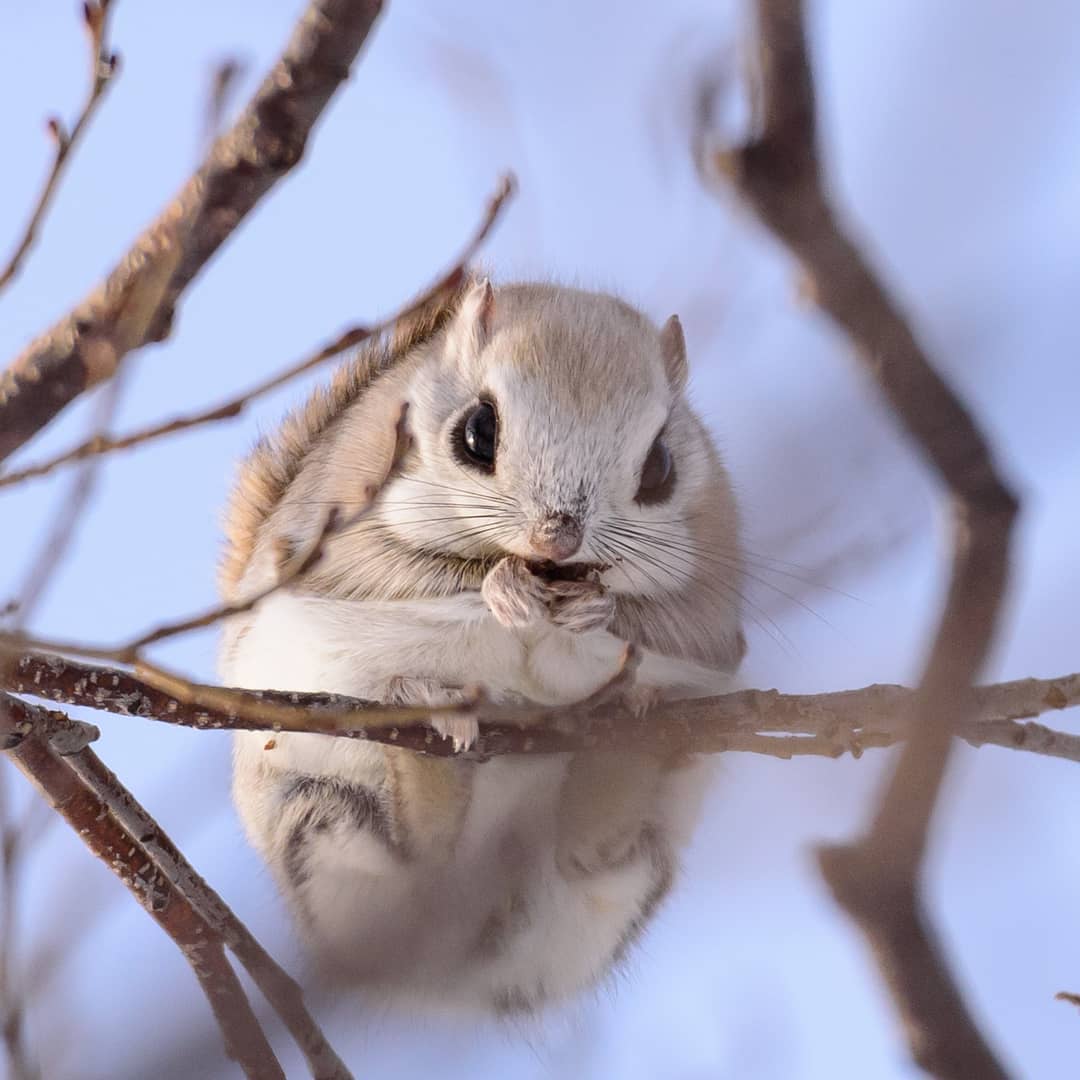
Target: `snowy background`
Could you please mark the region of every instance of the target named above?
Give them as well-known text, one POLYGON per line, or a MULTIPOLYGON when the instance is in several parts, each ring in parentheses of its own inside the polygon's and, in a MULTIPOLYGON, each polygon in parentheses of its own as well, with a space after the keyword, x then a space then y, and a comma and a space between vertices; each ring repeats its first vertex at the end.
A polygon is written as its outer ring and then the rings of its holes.
MULTIPOLYGON (((503 168, 516 170, 521 192, 484 255, 497 276, 536 275, 618 290, 658 319, 681 313, 693 362, 695 397, 729 458, 746 508, 754 574, 747 682, 805 692, 914 678, 936 604, 941 544, 930 486, 824 319, 799 304, 787 260, 727 198, 704 190, 691 162, 691 131, 702 83, 714 84, 717 115, 738 120, 738 5, 722 1, 516 3, 403 0, 391 4, 351 82, 331 106, 302 168, 267 199, 182 302, 173 340, 134 359, 117 429, 214 402, 298 357, 351 322, 388 314, 454 256, 503 168)), ((1055 675, 1080 668, 1080 425, 1080 273, 1080 8, 1072 0, 830 1, 811 4, 828 166, 841 205, 940 364, 991 432, 1026 505, 1011 610, 988 676, 1055 675)), ((679 888, 618 984, 544 1025, 460 1030, 319 1001, 331 1037, 363 1077, 896 1078, 914 1075, 869 957, 815 876, 813 844, 849 836, 863 819, 888 759, 877 751, 854 763, 727 757, 679 888)), ((1079 776, 1075 765, 991 749, 959 752, 935 834, 929 887, 933 913, 976 1013, 1017 1076, 1074 1077, 1080 1018, 1052 994, 1080 988, 1079 776)), ((296 0, 140 4, 117 0, 112 37, 125 65, 75 161, 27 271, 0 301, 0 357, 8 357, 82 296, 186 176, 198 158, 209 71, 225 55, 246 62, 245 95, 273 59, 303 4, 296 0)), ((19 896, 19 961, 35 983, 27 1038, 50 1078, 230 1076, 195 982, 176 949, 61 824, 37 838, 19 896)), ((304 389, 293 385, 240 420, 111 459, 75 547, 34 620, 42 634, 109 643, 212 600, 219 516, 234 462, 304 389)), ((228 738, 105 716, 99 750, 251 926, 296 971, 304 964, 267 874, 245 845, 227 799, 228 738)), ((85 86, 85 48, 73 0, 5 1, 0 7, 0 255, 19 229, 49 157, 42 117, 72 111, 85 86)), ((0 494, 0 598, 15 592, 70 474, 0 494)), ((94 403, 82 402, 18 459, 24 463, 82 438, 94 403)), ((213 676, 214 636, 172 642, 159 657, 204 679, 213 676)), ((290 1076, 304 1074, 288 1040, 277 1037, 290 1076)))

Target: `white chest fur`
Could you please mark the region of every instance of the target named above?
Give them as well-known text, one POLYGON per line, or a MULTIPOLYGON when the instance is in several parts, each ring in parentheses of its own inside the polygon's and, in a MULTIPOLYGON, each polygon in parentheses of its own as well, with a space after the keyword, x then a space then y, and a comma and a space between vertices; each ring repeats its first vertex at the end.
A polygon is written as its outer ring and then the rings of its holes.
MULTIPOLYGON (((504 759, 469 767, 467 803, 450 852, 429 851, 422 859, 403 860, 375 833, 350 827, 340 809, 318 795, 299 816, 282 808, 301 775, 365 790, 384 790, 388 781, 385 752, 375 743, 283 732, 268 751, 264 734, 247 733, 237 739, 235 796, 251 839, 272 865, 324 956, 365 956, 364 978, 384 991, 467 1008, 522 1009, 571 993, 601 975, 669 885, 673 866, 663 839, 696 798, 702 777, 692 769, 681 769, 649 803, 650 847, 598 873, 568 878, 557 865, 561 807, 569 759, 566 755, 504 759), (333 820, 332 827, 306 829, 302 880, 294 871, 300 824, 333 820)), ((453 686, 482 684, 496 697, 522 696, 551 703, 576 701, 607 681, 617 668, 623 644, 608 633, 510 632, 493 620, 478 596, 407 602, 349 602, 281 592, 264 601, 226 648, 222 676, 235 685, 332 692, 383 700, 388 685, 405 671, 453 686)), ((683 684, 695 677, 699 694, 720 688, 727 678, 692 664, 645 655, 641 677, 683 684)))

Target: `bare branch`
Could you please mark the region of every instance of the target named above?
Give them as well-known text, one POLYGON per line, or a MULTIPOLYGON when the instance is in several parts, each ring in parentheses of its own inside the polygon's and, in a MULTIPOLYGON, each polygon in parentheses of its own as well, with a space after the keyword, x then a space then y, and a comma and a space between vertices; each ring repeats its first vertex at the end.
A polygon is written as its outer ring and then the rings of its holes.
MULTIPOLYGON (((273 584, 240 603, 217 605, 204 612, 165 624, 144 633, 127 644, 105 651, 110 658, 122 663, 135 664, 139 662, 142 648, 163 640, 199 629, 207 628, 228 617, 248 611, 266 598, 300 579, 321 560, 327 540, 340 530, 340 513, 333 507, 326 515, 319 531, 305 552, 283 568, 273 584)), ((363 510, 369 510, 374 503, 374 496, 369 496, 363 510)))
POLYGON ((300 987, 271 957, 219 895, 191 865, 156 821, 134 798, 96 755, 86 750, 68 756, 67 761, 85 784, 104 802, 123 828, 136 837, 157 866, 209 924, 249 972, 256 984, 282 1020, 304 1054, 314 1080, 351 1080, 351 1074, 333 1050, 307 1008, 300 987))
POLYGON ((232 98, 235 85, 244 72, 244 65, 234 57, 227 57, 215 64, 211 76, 203 123, 203 144, 208 150, 220 132, 225 114, 232 98))
MULTIPOLYGON (((242 715, 254 719, 256 729, 310 731, 312 716, 304 704, 293 704, 291 693, 263 692, 254 703, 249 692, 195 683, 175 672, 141 658, 134 666, 134 677, 138 684, 152 689, 162 696, 161 700, 178 702, 190 711, 227 715, 242 715)), ((58 648, 59 643, 29 638, 24 635, 0 633, 0 684, 18 680, 14 670, 23 649, 73 653, 97 659, 114 659, 112 650, 82 649, 76 646, 58 648)), ((436 706, 387 706, 372 704, 365 708, 364 719, 369 726, 380 725, 389 726, 426 721, 434 715, 457 715, 474 711, 476 703, 471 699, 459 703, 436 706)), ((338 733, 356 725, 355 711, 328 709, 320 714, 318 730, 324 733, 338 733)), ((90 672, 90 684, 83 689, 95 692, 99 670, 117 688, 131 675, 111 669, 84 668, 90 672)), ((71 662, 60 657, 48 657, 47 662, 56 662, 59 671, 71 662)))
POLYGON ((107 22, 111 0, 89 0, 84 6, 84 18, 90 41, 90 62, 91 74, 89 90, 81 110, 69 132, 58 118, 50 117, 46 126, 55 146, 52 164, 27 224, 7 264, 0 273, 0 293, 15 279, 31 249, 62 177, 65 167, 119 68, 119 56, 110 50, 107 40, 107 22))
POLYGON ((835 216, 824 189, 816 146, 814 87, 807 55, 802 0, 757 0, 760 41, 760 129, 754 141, 737 152, 717 155, 714 164, 732 180, 745 200, 797 258, 819 305, 850 335, 863 362, 899 418, 949 491, 953 519, 952 570, 946 603, 917 696, 912 703, 912 732, 866 836, 857 842, 820 852, 822 870, 838 899, 866 933, 906 1026, 910 1053, 925 1070, 941 1077, 999 1077, 1005 1075, 966 1009, 923 912, 918 893, 926 837, 947 760, 951 734, 972 712, 970 685, 979 672, 995 630, 1008 568, 1009 541, 1018 503, 997 474, 986 440, 964 407, 937 374, 905 320, 835 216))
POLYGON ((82 780, 52 743, 58 733, 67 733, 72 723, 63 715, 0 694, 0 738, 16 763, 49 804, 70 824, 90 849, 112 869, 138 901, 181 949, 207 996, 223 1034, 228 1055, 251 1077, 284 1080, 284 1075, 261 1029, 237 977, 225 957, 221 938, 185 897, 148 859, 139 838, 125 830, 115 819, 108 806, 82 780))
MULTIPOLYGON (((320 530, 306 549, 280 566, 276 579, 272 584, 242 601, 214 606, 203 612, 166 623, 144 633, 126 644, 108 648, 67 644, 56 645, 58 652, 73 653, 130 665, 142 665, 141 649, 169 638, 200 629, 205 629, 228 617, 249 611, 262 601, 287 586, 297 583, 321 561, 328 539, 358 522, 373 509, 384 487, 399 470, 411 442, 406 425, 407 403, 402 405, 395 427, 394 451, 381 479, 376 483, 369 485, 363 493, 363 503, 352 515, 343 519, 338 508, 334 507, 326 515, 320 530)), ((148 662, 144 665, 147 670, 155 670, 148 662)), ((21 634, 16 633, 13 637, 24 641, 21 634)))
POLYGON ((215 1009, 226 1009, 233 1027, 245 1021, 242 1008, 232 998, 234 976, 220 952, 220 944, 226 945, 242 962, 303 1051, 315 1080, 351 1080, 349 1071, 334 1052, 305 1005, 300 987, 281 969, 227 905, 187 861, 161 827, 85 743, 97 734, 95 728, 68 720, 62 713, 53 713, 0 694, 0 737, 7 736, 7 749, 24 746, 31 738, 47 744, 51 753, 63 755, 63 761, 85 789, 95 797, 140 850, 137 860, 129 856, 134 866, 153 863, 184 902, 194 908, 193 916, 206 921, 211 933, 201 933, 212 946, 208 960, 214 973, 214 997, 203 983, 215 1009), (4 716, 3 706, 10 705, 11 716, 4 716))
MULTIPOLYGON (((48 535, 40 548, 13 606, 16 627, 25 626, 32 618, 37 606, 65 557, 77 532, 80 523, 95 493, 100 464, 99 460, 88 460, 81 466, 60 503, 48 535)), ((92 421, 92 429, 98 436, 110 425, 118 407, 124 384, 124 373, 122 372, 105 387, 92 421)))
POLYGON ((297 363, 218 406, 183 417, 179 417, 118 437, 99 435, 52 458, 0 476, 0 488, 47 474, 61 466, 95 456, 127 449, 190 429, 240 416, 251 403, 340 354, 386 332, 398 322, 409 318, 458 286, 479 249, 490 234, 515 188, 513 176, 509 174, 503 177, 487 205, 483 219, 451 268, 443 274, 416 299, 393 315, 371 326, 354 326, 297 363))
MULTIPOLYGON (((747 690, 717 697, 658 703, 643 718, 607 698, 568 707, 551 708, 496 705, 480 697, 454 708, 472 713, 482 721, 480 735, 472 754, 477 757, 625 747, 629 741, 667 751, 712 753, 744 750, 782 758, 808 754, 835 757, 899 743, 904 737, 915 692, 902 686, 876 684, 855 690, 809 695, 782 694, 774 690, 747 690)), ((189 683, 190 691, 178 697, 126 671, 81 663, 54 655, 25 652, 0 663, 0 686, 12 692, 67 704, 205 730, 300 730, 370 740, 442 757, 453 753, 452 742, 434 733, 422 720, 439 709, 406 707, 394 708, 333 694, 227 689, 189 683)), ((995 746, 1080 762, 1080 736, 1020 721, 1080 705, 1080 673, 1049 679, 1024 679, 976 688, 973 713, 955 733, 973 746, 995 746)))
POLYGON ((207 262, 262 197, 301 160, 309 132, 348 72, 382 8, 379 0, 311 0, 283 54, 231 128, 215 142, 206 160, 101 284, 82 303, 24 350, 0 378, 0 461, 17 449, 87 388, 111 376, 128 352, 168 336, 178 298, 207 262))

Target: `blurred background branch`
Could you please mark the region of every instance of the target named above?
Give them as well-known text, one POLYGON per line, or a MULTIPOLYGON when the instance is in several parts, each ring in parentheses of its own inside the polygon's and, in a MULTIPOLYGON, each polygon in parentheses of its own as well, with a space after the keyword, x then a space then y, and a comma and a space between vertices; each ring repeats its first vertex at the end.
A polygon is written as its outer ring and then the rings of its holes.
POLYGON ((200 270, 266 193, 301 160, 311 129, 348 73, 382 8, 379 0, 311 0, 280 59, 228 131, 215 141, 205 161, 103 282, 76 308, 24 350, 0 378, 0 461, 21 446, 81 393, 114 374, 127 353, 168 336, 177 300, 200 270))
POLYGON ((821 868, 837 899, 866 933, 904 1023, 912 1058, 928 1072, 941 1078, 1004 1077, 1005 1072, 974 1022, 923 907, 922 872, 932 814, 939 798, 953 735, 972 710, 971 683, 980 672, 995 634, 1008 578, 1011 531, 1019 504, 998 474, 987 440, 964 406, 938 374, 889 294, 838 220, 827 195, 819 161, 815 88, 808 57, 803 0, 756 0, 758 66, 752 139, 739 150, 715 154, 715 167, 730 178, 747 203, 797 258, 812 298, 850 335, 857 355, 948 492, 952 526, 951 578, 927 665, 910 710, 910 735, 863 838, 820 850, 821 868))
POLYGON ((111 0, 87 0, 82 10, 90 46, 90 85, 87 97, 70 131, 58 117, 50 116, 46 126, 54 144, 53 160, 45 181, 26 226, 7 264, 0 272, 0 293, 14 280, 33 246, 69 159, 74 151, 119 67, 119 56, 110 49, 107 34, 107 26, 111 0))
POLYGON ((353 326, 307 356, 224 403, 188 416, 174 418, 122 436, 110 437, 99 429, 91 438, 45 461, 12 471, 0 472, 0 487, 15 485, 48 474, 62 466, 137 446, 193 428, 238 417, 253 402, 333 359, 373 338, 381 336, 402 320, 408 319, 456 288, 494 227, 514 190, 513 176, 505 175, 492 195, 479 225, 452 265, 414 299, 390 316, 370 326, 353 326))

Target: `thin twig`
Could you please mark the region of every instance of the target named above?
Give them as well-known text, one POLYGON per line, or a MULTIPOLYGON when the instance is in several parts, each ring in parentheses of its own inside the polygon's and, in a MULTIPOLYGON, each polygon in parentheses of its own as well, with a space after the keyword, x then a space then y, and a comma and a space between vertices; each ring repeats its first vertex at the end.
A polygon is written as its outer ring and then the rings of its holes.
MULTIPOLYGON (((256 605, 275 593, 300 579, 321 561, 327 540, 340 530, 340 513, 333 507, 324 517, 323 523, 311 544, 302 555, 284 567, 273 584, 238 603, 218 605, 198 614, 163 624, 142 634, 126 644, 107 651, 120 663, 138 664, 142 649, 152 644, 199 629, 207 628, 228 617, 249 611, 256 605)), ((365 510, 370 509, 374 502, 373 497, 365 503, 365 510)))
POLYGON ((244 66, 236 57, 228 57, 214 64, 204 112, 202 140, 204 153, 209 150, 220 133, 224 117, 233 95, 233 91, 236 83, 244 72, 244 66))
MULTIPOLYGON (((322 526, 305 551, 287 561, 280 567, 273 583, 241 601, 216 605, 195 615, 164 623, 119 646, 81 648, 76 645, 60 645, 57 650, 130 665, 143 665, 142 649, 152 644, 199 629, 204 629, 232 616, 244 613, 280 590, 297 583, 320 562, 325 552, 325 546, 332 537, 353 526, 374 508, 386 484, 396 475, 411 444, 406 424, 408 406, 404 403, 396 420, 394 450, 380 481, 368 486, 362 494, 362 503, 349 517, 343 518, 338 508, 334 507, 325 515, 322 526)), ((0 641, 28 640, 17 631, 12 635, 0 635, 0 641)), ((153 666, 146 662, 145 669, 153 672, 153 666)))
POLYGON ((798 259, 816 301, 850 335, 863 362, 905 428, 948 490, 952 514, 952 570, 946 601, 919 690, 911 706, 912 730, 867 834, 857 842, 820 851, 821 868, 837 898, 866 933, 905 1025, 911 1055, 925 1070, 939 1077, 1001 1077, 1005 1074, 965 1006, 923 910, 918 894, 927 834, 944 773, 953 732, 971 715, 970 685, 981 668, 996 627, 1008 569, 1010 535, 1018 504, 997 473, 987 442, 970 415, 935 370, 891 298, 835 216, 825 192, 817 150, 814 87, 807 53, 802 0, 757 0, 761 77, 756 138, 738 151, 716 155, 714 164, 733 181, 743 198, 798 259))
MULTIPOLYGON (((460 707, 478 717, 481 731, 473 752, 475 757, 625 747, 628 741, 688 752, 748 751, 782 758, 807 754, 835 757, 902 742, 915 692, 902 686, 877 684, 854 690, 811 695, 782 694, 774 690, 742 691, 718 697, 656 703, 644 718, 633 715, 615 699, 555 708, 497 705, 479 697, 460 707)), ((0 662, 0 688, 51 701, 204 730, 300 730, 375 741, 438 756, 453 754, 452 743, 421 722, 432 710, 410 707, 391 708, 335 694, 227 689, 190 683, 191 692, 179 698, 128 672, 31 651, 0 662), (197 703, 211 697, 214 704, 197 703)), ((1080 736, 1021 721, 1080 705, 1080 672, 1051 679, 1024 679, 981 687, 974 690, 974 714, 960 725, 956 735, 974 746, 995 746, 1080 762, 1080 736)))
POLYGON ((169 335, 178 299, 197 274, 267 192, 300 161, 313 126, 345 78, 381 10, 380 0, 310 0, 279 60, 228 131, 216 140, 205 161, 99 286, 57 324, 30 344, 0 377, 0 461, 18 448, 89 387, 112 376, 128 352, 169 335))
MULTIPOLYGON (((249 692, 195 683, 180 674, 142 658, 134 666, 134 677, 139 685, 151 688, 165 700, 179 702, 186 709, 224 715, 241 714, 255 719, 257 729, 311 731, 312 716, 305 705, 292 703, 292 693, 263 692, 254 702, 249 692)), ((23 650, 74 653, 95 659, 114 660, 112 650, 82 649, 76 645, 59 647, 60 643, 0 632, 0 686, 7 683, 23 650)), ((437 706, 389 706, 374 704, 365 709, 364 720, 368 726, 381 725, 387 727, 426 720, 435 715, 458 715, 474 711, 478 698, 469 698, 461 702, 437 706)), ((356 716, 353 711, 328 709, 319 715, 319 730, 325 733, 337 733, 355 726, 356 716)), ((126 673, 99 668, 107 679, 117 678, 114 687, 122 686, 126 673)), ((62 666, 69 662, 56 656, 57 663, 62 666)))
MULTIPOLYGON (((25 838, 24 828, 10 821, 9 807, 5 803, 1 811, 3 864, 3 907, 0 924, 0 1022, 12 1076, 18 1080, 31 1080, 41 1074, 38 1066, 32 1064, 23 1044, 22 1034, 25 1003, 15 985, 16 945, 21 943, 16 931, 18 864, 25 838)), ((52 525, 12 606, 16 630, 28 622, 68 551, 94 491, 100 463, 88 460, 75 476, 69 492, 59 506, 52 525)), ((93 417, 93 429, 100 432, 110 423, 117 407, 124 384, 122 375, 106 387, 93 417)))
POLYGON ((291 585, 300 583, 308 572, 317 566, 324 556, 327 543, 335 536, 357 524, 375 508, 385 487, 399 472, 412 441, 407 428, 408 403, 401 406, 395 425, 393 451, 380 479, 366 487, 361 494, 361 504, 346 518, 337 507, 331 508, 324 518, 322 526, 307 549, 280 566, 275 580, 272 584, 241 601, 217 605, 199 614, 163 624, 145 633, 113 651, 113 658, 122 663, 139 664, 143 648, 169 638, 211 626, 232 616, 250 611, 265 599, 291 585))
MULTIPOLYGON (((79 525, 95 493, 101 462, 93 458, 86 461, 77 472, 57 508, 55 518, 14 603, 15 628, 27 625, 31 620, 41 599, 52 582, 77 533, 79 525)), ((125 372, 123 371, 104 388, 92 421, 92 430, 99 435, 110 425, 116 413, 125 383, 125 372)))
POLYGON ((186 416, 178 417, 120 436, 99 435, 49 459, 0 476, 0 488, 45 475, 61 466, 95 456, 123 450, 208 424, 238 417, 251 403, 346 351, 384 333, 398 322, 410 318, 441 296, 454 290, 462 280, 468 267, 491 232, 515 187, 513 176, 506 174, 487 204, 482 221, 451 267, 413 301, 393 315, 370 326, 353 326, 308 356, 218 406, 186 416))
POLYGON ((89 90, 82 108, 69 133, 58 118, 50 117, 47 127, 55 147, 52 164, 25 229, 8 262, 0 274, 0 291, 9 286, 19 272, 33 245, 69 160, 119 68, 119 56, 110 50, 107 40, 107 23, 111 0, 88 0, 83 10, 85 24, 90 38, 91 56, 91 74, 89 90))
POLYGON ((222 1032, 228 1055, 241 1066, 247 1076, 261 1080, 284 1080, 284 1075, 245 995, 242 985, 225 957, 222 938, 148 858, 139 837, 125 830, 111 812, 109 806, 86 785, 53 744, 56 733, 68 732, 71 722, 64 716, 0 694, 0 736, 14 761, 48 803, 67 821, 97 857, 106 863, 184 954, 209 1001, 222 1032))

